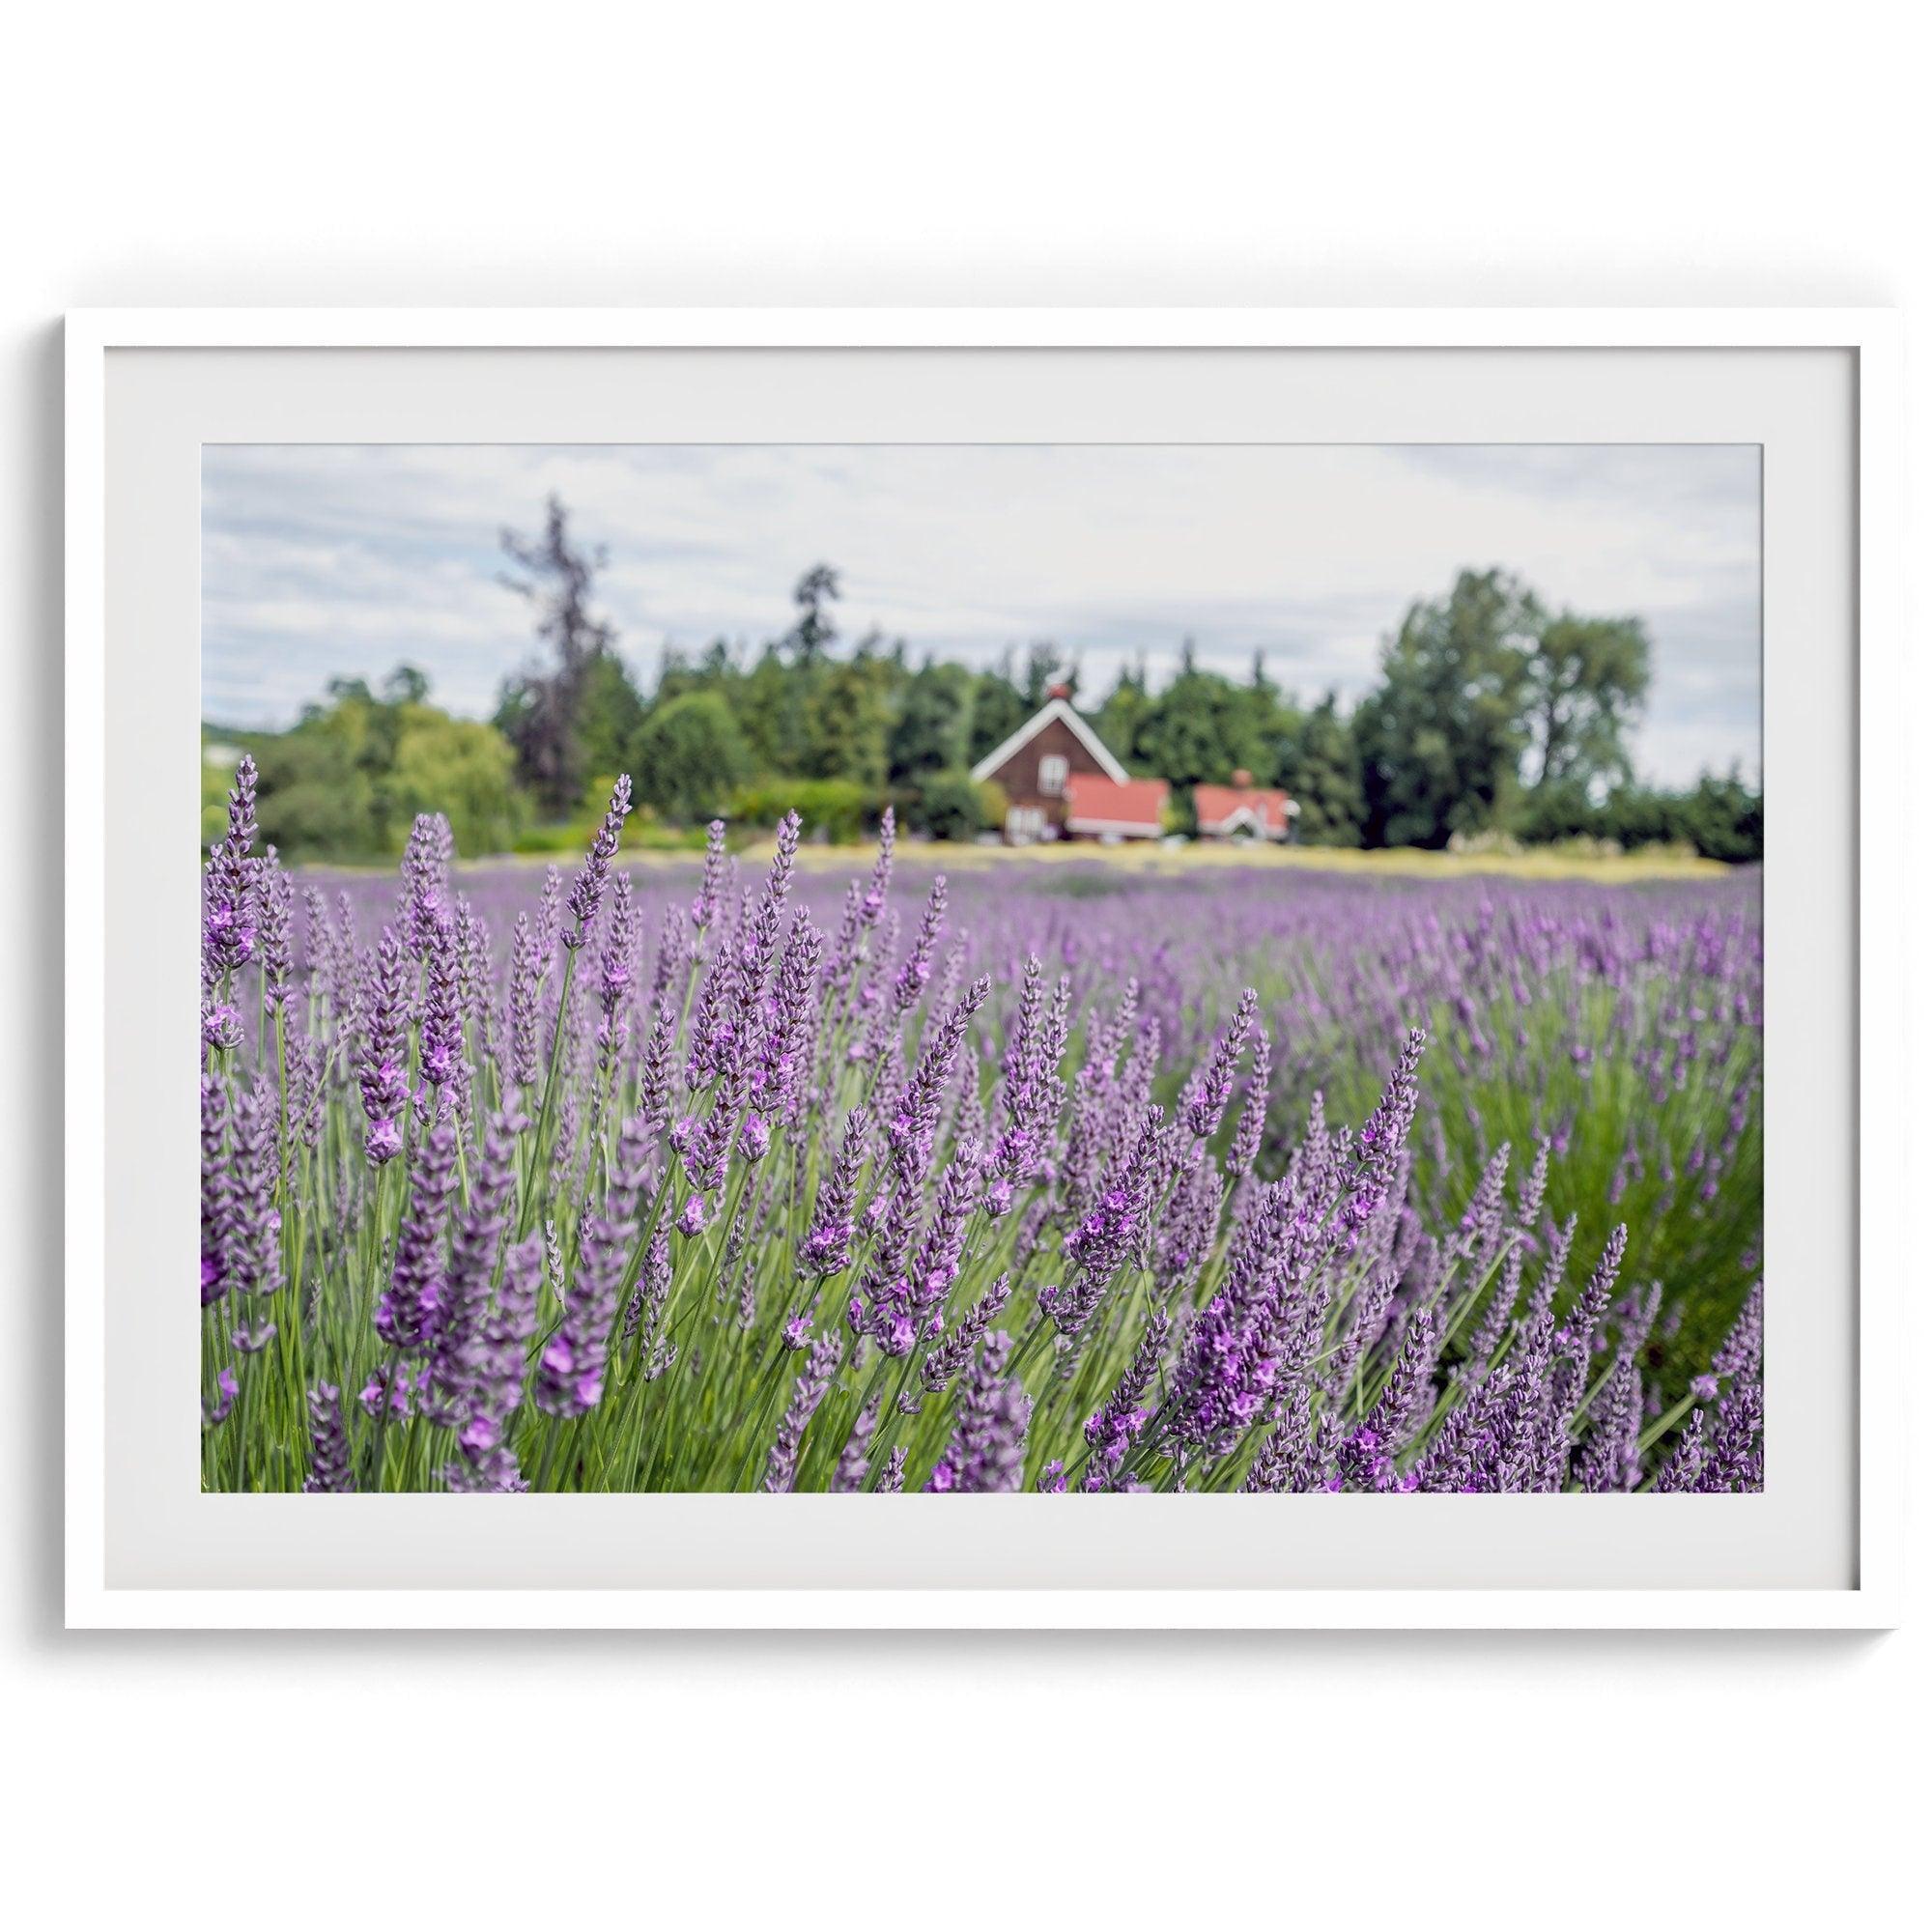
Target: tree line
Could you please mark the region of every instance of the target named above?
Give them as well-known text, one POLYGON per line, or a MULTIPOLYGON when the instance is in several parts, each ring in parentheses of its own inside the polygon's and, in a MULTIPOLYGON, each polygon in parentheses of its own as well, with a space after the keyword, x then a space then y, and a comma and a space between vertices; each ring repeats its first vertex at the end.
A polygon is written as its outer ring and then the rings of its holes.
POLYGON ((210 732, 256 753, 263 832, 292 857, 382 857, 397 850, 416 810, 447 811, 462 850, 476 852, 565 842, 620 769, 632 773, 649 829, 674 842, 717 815, 758 824, 795 806, 820 837, 864 837, 889 802, 907 828, 942 838, 970 838, 1002 822, 1006 801, 969 773, 1062 686, 1130 773, 1168 781, 1177 831, 1191 830, 1192 787, 1245 772, 1299 801, 1298 838, 1323 845, 1444 847, 1461 835, 1680 843, 1732 862, 1762 856, 1761 798, 1740 776, 1708 777, 1685 792, 1658 791, 1634 781, 1629 741, 1649 692, 1651 643, 1640 620, 1554 611, 1503 570, 1463 571, 1444 595, 1413 603, 1382 648, 1376 686, 1350 711, 1334 691, 1304 704, 1274 683, 1259 651, 1244 680, 1204 668, 1184 641, 1178 674, 1156 690, 1144 661, 1123 668, 1098 701, 1081 689, 1079 661, 1039 640, 980 668, 911 654, 904 639, 841 635, 838 570, 814 565, 795 584, 788 627, 753 650, 721 639, 696 654, 668 648, 648 695, 636 680, 594 596, 606 556, 575 540, 566 507, 553 498, 538 534, 502 533, 503 583, 530 608, 540 653, 505 683, 489 723, 455 720, 433 705, 422 674, 404 666, 379 688, 340 679, 284 734, 210 732))

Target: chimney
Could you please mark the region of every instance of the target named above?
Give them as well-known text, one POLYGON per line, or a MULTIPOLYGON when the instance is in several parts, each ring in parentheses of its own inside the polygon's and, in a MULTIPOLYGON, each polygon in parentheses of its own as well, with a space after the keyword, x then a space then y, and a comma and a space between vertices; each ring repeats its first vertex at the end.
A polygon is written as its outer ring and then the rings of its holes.
POLYGON ((1233 774, 1233 781, 1236 786, 1244 789, 1250 787, 1253 781, 1251 772, 1245 769, 1236 769, 1233 774))
POLYGON ((1049 699, 1062 700, 1070 700, 1071 694, 1070 687, 1065 683, 1056 683, 1049 688, 1048 694, 1049 699))

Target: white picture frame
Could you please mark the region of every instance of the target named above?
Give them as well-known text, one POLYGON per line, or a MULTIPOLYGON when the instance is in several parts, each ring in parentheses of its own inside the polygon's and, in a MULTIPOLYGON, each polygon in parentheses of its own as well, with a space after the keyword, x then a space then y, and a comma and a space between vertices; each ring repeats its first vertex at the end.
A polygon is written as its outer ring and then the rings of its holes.
MULTIPOLYGON (((1856 745, 1805 783, 1855 788, 1856 844, 1839 859, 1864 879, 1908 878, 1903 842, 1903 516, 1900 339, 1895 316, 1873 310, 88 310, 67 321, 66 1600, 69 1626, 82 1628, 1874 1628, 1897 1621, 1903 1554, 1904 1378, 1903 1098, 1895 1049, 1905 1024, 1903 902, 1898 893, 1857 893, 1855 1061, 1825 1070, 1855 1085, 1856 1236, 1846 1317, 1856 1325, 1856 1474, 1842 1501, 1851 1558, 1844 1586, 1829 1588, 1270 1588, 795 1587, 781 1577, 725 1588, 266 1587, 117 1580, 109 1555, 107 1200, 115 1188, 103 1028, 108 948, 118 943, 103 890, 109 803, 101 773, 109 721, 110 363, 122 353, 646 351, 1118 351, 1833 352, 1852 357, 1853 498, 1842 505, 1855 545, 1856 745)), ((326 1499, 201 1498, 232 1508, 326 1499)), ((1793 957, 1771 952, 1770 975, 1796 970, 1793 957)), ((585 1499, 514 1498, 525 1509, 585 1499)), ((1781 775, 1767 762, 1768 812, 1781 775)))

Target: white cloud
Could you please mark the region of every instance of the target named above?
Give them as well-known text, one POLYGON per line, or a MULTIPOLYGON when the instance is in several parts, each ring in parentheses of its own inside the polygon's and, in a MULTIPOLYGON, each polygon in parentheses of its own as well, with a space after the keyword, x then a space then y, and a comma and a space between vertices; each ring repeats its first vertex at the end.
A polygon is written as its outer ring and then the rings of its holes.
POLYGON ((1008 645, 1048 637, 1081 657, 1088 690, 1103 689, 1122 661, 1144 651, 1160 676, 1190 634, 1204 661, 1237 669, 1261 647, 1276 679, 1307 694, 1335 682, 1353 695, 1372 679, 1378 646, 1413 597, 1439 594, 1463 565, 1506 565, 1558 605, 1644 617, 1656 640, 1656 690, 1638 758, 1656 776, 1682 780, 1703 764, 1757 766, 1757 452, 1750 448, 1397 448, 1319 446, 863 446, 686 447, 212 447, 204 463, 204 710, 233 723, 285 720, 331 675, 379 676, 402 658, 422 666, 442 700, 466 712, 488 709, 501 677, 530 653, 527 608, 497 583, 499 527, 534 528, 548 492, 565 498, 581 536, 610 549, 602 597, 631 659, 647 677, 664 643, 764 639, 790 621, 789 585, 809 564, 828 559, 842 571, 841 628, 905 637, 913 648, 986 662, 1008 645))

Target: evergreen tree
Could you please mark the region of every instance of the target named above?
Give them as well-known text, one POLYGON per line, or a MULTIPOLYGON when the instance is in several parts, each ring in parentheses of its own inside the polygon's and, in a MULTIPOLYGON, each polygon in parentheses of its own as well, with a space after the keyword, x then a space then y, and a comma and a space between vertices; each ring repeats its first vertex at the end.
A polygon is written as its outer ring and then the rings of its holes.
POLYGON ((804 718, 795 688, 796 679, 777 643, 766 643, 750 672, 741 679, 735 694, 737 718, 758 771, 777 777, 802 774, 805 762, 804 718))
POLYGON ((968 759, 973 764, 977 764, 1022 726, 1033 713, 1012 681, 1012 652, 1008 650, 996 668, 980 675, 974 692, 969 724, 968 759))
POLYGON ((1354 846, 1360 844, 1364 809, 1360 763, 1350 723, 1340 714, 1338 695, 1332 689, 1313 709, 1301 717, 1282 741, 1279 756, 1272 769, 1273 781, 1302 808, 1294 825, 1298 840, 1317 845, 1354 846))
POLYGON ((1122 664, 1113 687, 1093 722, 1100 737, 1122 761, 1133 765, 1140 728, 1153 703, 1149 693, 1145 659, 1122 664))
POLYGON ((887 769, 886 742, 889 715, 887 697, 892 676, 889 660, 863 649, 845 662, 820 664, 810 675, 804 701, 805 775, 811 778, 850 780, 874 792, 884 787, 887 769))
POLYGON ((1049 640, 1036 640, 1028 645, 1025 670, 1021 693, 1027 715, 1031 716, 1048 701, 1050 694, 1056 685, 1064 685, 1070 698, 1078 691, 1078 666, 1062 668, 1062 654, 1058 645, 1049 640))
POLYGON ((1183 642, 1180 672, 1154 699, 1137 727, 1132 748, 1136 763, 1177 787, 1229 781, 1236 769, 1255 770, 1261 745, 1248 694, 1216 673, 1200 669, 1191 638, 1183 642))
POLYGON ((920 670, 907 681, 888 742, 889 778, 895 786, 936 772, 959 767, 964 763, 972 679, 962 667, 941 665, 928 658, 920 670))
POLYGON ((786 639, 795 666, 809 671, 825 656, 838 635, 830 608, 841 595, 837 570, 820 563, 808 571, 794 586, 793 600, 799 614, 786 639))

